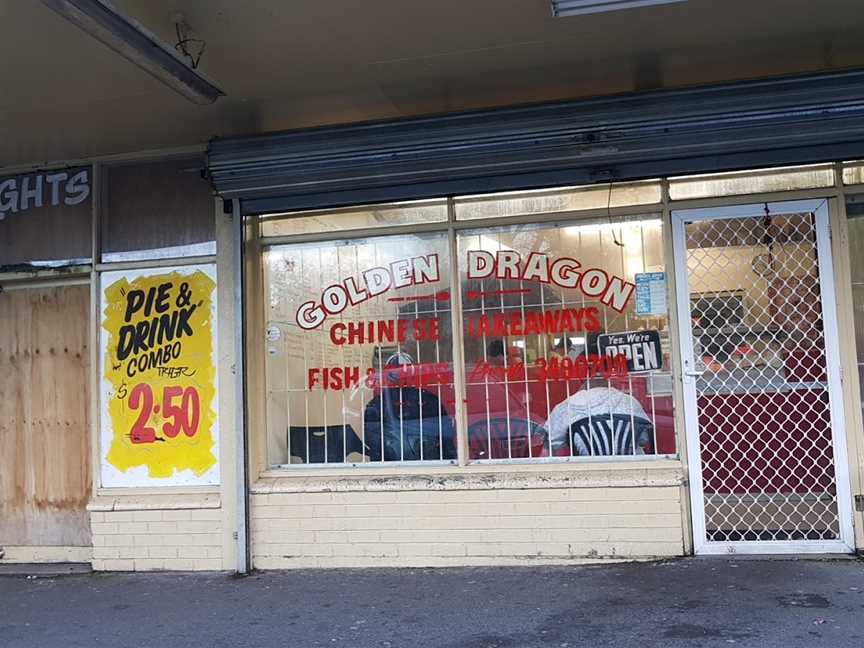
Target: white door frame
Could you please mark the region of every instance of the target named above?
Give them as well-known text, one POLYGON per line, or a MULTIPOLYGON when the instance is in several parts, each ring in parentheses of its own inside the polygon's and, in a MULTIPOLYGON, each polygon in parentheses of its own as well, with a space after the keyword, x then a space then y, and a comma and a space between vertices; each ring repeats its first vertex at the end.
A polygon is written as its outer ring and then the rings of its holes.
POLYGON ((742 541, 708 542, 706 538, 705 511, 693 346, 693 335, 690 308, 685 224, 688 222, 760 216, 764 211, 765 203, 671 211, 677 305, 679 316, 679 339, 682 361, 682 376, 693 535, 695 554, 763 554, 854 553, 854 530, 840 368, 839 340, 829 225, 828 198, 811 200, 773 202, 766 204, 772 215, 779 215, 811 212, 815 214, 816 238, 824 332, 831 432, 838 508, 839 539, 822 541, 742 541))

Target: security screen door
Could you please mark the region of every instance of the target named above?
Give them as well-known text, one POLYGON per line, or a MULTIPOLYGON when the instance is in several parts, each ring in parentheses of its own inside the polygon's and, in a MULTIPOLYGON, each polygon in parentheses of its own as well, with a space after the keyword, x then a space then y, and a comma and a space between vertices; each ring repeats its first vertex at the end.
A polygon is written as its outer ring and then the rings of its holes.
POLYGON ((845 443, 827 200, 814 200, 677 211, 672 214, 694 535, 696 553, 770 553, 851 552, 854 545, 845 443))

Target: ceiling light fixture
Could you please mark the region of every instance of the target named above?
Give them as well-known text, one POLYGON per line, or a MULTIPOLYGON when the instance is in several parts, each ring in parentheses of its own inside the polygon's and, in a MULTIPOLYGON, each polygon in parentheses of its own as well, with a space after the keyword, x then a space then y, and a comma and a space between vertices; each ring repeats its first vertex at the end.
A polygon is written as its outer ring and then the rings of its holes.
POLYGON ((220 89, 180 58, 174 51, 136 21, 122 14, 105 0, 40 0, 44 4, 64 18, 196 104, 203 105, 211 104, 224 94, 220 89))
POLYGON ((561 17, 597 13, 656 5, 683 2, 687 0, 552 0, 552 11, 554 16, 561 17))

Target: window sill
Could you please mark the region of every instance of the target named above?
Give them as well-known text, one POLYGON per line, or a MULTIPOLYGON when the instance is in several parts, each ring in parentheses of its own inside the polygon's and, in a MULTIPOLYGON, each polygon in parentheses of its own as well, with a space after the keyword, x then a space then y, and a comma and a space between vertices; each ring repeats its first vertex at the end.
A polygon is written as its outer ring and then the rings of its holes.
POLYGON ((87 504, 87 510, 93 512, 166 510, 220 509, 221 505, 221 499, 218 492, 212 493, 203 492, 199 493, 172 493, 168 492, 154 493, 128 493, 122 494, 98 494, 87 504))
POLYGON ((359 468, 279 469, 265 471, 249 490, 254 495, 285 493, 376 491, 405 491, 514 490, 549 488, 665 487, 683 485, 685 481, 683 466, 676 457, 658 457, 641 461, 610 461, 515 464, 473 464, 466 466, 380 466, 359 468))

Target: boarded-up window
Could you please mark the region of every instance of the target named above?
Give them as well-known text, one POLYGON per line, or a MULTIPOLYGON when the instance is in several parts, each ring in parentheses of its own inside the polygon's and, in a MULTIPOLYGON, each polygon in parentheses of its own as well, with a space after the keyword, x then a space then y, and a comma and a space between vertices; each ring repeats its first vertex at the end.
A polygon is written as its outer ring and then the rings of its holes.
POLYGON ((0 272, 88 264, 91 258, 91 173, 89 168, 78 167, 4 177, 0 178, 0 272))
POLYGON ((11 290, 0 293, 0 463, 0 546, 88 546, 90 542, 89 516, 85 508, 91 492, 90 455, 88 312, 90 302, 88 286, 73 285, 64 287, 11 290))
POLYGON ((197 157, 175 160, 107 166, 103 168, 102 237, 102 260, 108 262, 194 256, 215 254, 215 222, 212 193, 208 182, 202 178, 203 158, 197 157))

